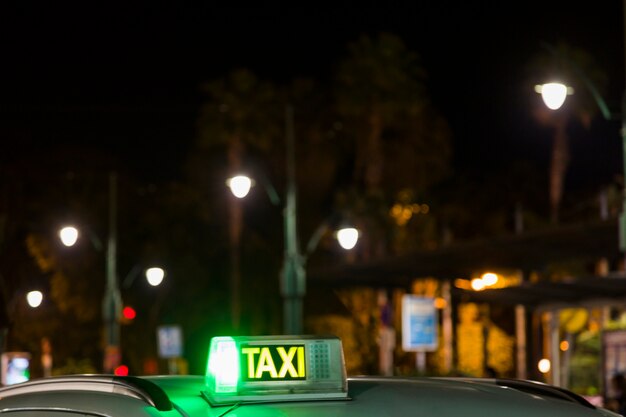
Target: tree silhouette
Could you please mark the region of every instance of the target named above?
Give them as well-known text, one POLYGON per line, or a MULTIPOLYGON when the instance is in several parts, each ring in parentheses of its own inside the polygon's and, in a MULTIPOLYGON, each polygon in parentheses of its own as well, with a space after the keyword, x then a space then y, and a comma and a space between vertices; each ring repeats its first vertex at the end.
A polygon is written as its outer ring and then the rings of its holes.
POLYGON ((356 204, 367 224, 364 228, 371 239, 360 246, 365 257, 382 256, 387 250, 388 233, 392 227, 389 214, 390 200, 407 193, 421 196, 447 173, 450 154, 450 132, 446 122, 430 103, 426 87, 426 75, 417 54, 408 50, 400 38, 391 34, 383 33, 374 38, 363 36, 357 41, 349 45, 348 54, 337 66, 335 81, 336 110, 345 122, 344 139, 350 142, 354 154, 353 183, 356 188, 344 197, 344 204, 356 204))
POLYGON ((594 115, 601 109, 594 94, 601 95, 606 87, 607 83, 607 76, 589 52, 561 42, 553 46, 544 43, 544 49, 531 59, 528 65, 528 69, 535 84, 542 84, 547 82, 558 81, 574 89, 574 96, 570 99, 558 110, 554 111, 549 109, 537 100, 537 104, 534 110, 534 116, 540 123, 553 129, 554 133, 549 179, 550 216, 552 223, 558 223, 567 171, 570 164, 569 125, 572 120, 576 120, 584 127, 589 129, 594 115))
MULTIPOLYGON (((239 69, 233 71, 224 78, 206 83, 202 88, 208 97, 201 109, 198 121, 198 134, 195 146, 196 150, 207 153, 224 150, 227 156, 226 170, 213 173, 222 176, 223 180, 247 168, 245 158, 250 151, 271 154, 283 136, 284 116, 284 102, 276 88, 270 83, 261 81, 249 70, 239 69)), ((231 320, 235 331, 239 329, 241 316, 241 241, 243 221, 242 203, 233 196, 226 196, 228 203, 227 213, 229 220, 228 238, 230 243, 231 320)), ((203 164, 202 160, 197 158, 196 163, 203 164)), ((222 191, 225 195, 228 191, 223 187, 222 191)), ((208 173, 202 169, 198 172, 208 173)))

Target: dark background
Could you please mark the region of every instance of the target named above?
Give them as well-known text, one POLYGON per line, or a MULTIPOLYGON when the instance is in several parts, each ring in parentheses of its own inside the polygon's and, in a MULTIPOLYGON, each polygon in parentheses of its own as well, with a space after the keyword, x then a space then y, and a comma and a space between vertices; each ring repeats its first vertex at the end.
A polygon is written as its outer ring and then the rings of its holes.
MULTIPOLYGON (((337 3, 331 6, 315 3, 294 5, 287 2, 266 2, 252 6, 230 6, 217 2, 83 2, 17 2, 0 6, 2 81, 0 97, 2 147, 0 161, 14 161, 24 156, 80 145, 121 156, 148 179, 179 178, 188 147, 195 134, 195 121, 202 98, 198 87, 202 82, 222 76, 232 69, 245 66, 264 78, 281 83, 303 75, 327 81, 337 60, 345 54, 346 45, 364 33, 392 32, 402 37, 410 49, 418 53, 428 73, 430 94, 453 128, 455 169, 478 176, 493 175, 516 159, 531 161, 541 170, 547 170, 551 134, 530 119, 528 102, 538 98, 525 81, 524 65, 540 50, 539 41, 555 42, 561 40, 590 52, 605 70, 611 83, 606 99, 610 107, 617 110, 624 87, 623 11, 620 0, 597 2, 503 2, 491 1, 457 2, 442 1, 337 3)), ((598 121, 589 132, 580 132, 572 138, 573 155, 569 181, 584 182, 590 175, 607 178, 620 169, 620 145, 615 123, 598 121)))
MULTIPOLYGON (((451 126, 453 145, 453 195, 479 233, 485 233, 485 210, 471 210, 471 201, 480 191, 482 203, 512 211, 499 198, 503 186, 509 192, 524 183, 501 183, 511 177, 502 174, 523 163, 546 182, 541 184, 542 201, 547 201, 547 178, 553 131, 539 125, 530 113, 540 100, 528 78, 527 64, 541 49, 540 42, 564 42, 590 52, 609 80, 605 101, 617 113, 624 90, 624 14, 621 0, 592 2, 500 1, 335 2, 332 6, 316 3, 261 2, 252 7, 210 2, 3 2, 0 6, 0 171, 8 220, 6 248, 0 260, 5 284, 25 286, 28 280, 47 282, 51 272, 36 266, 24 243, 26 236, 43 235, 38 244, 43 248, 69 199, 74 212, 83 213, 83 224, 96 225, 99 236, 107 236, 106 166, 111 158, 124 166, 120 179, 119 272, 121 281, 140 254, 170 259, 168 278, 158 293, 146 296, 139 280, 132 289, 147 306, 139 306, 137 324, 123 329, 128 354, 152 350, 154 323, 185 322, 185 341, 203 354, 190 356, 202 361, 207 338, 227 326, 229 310, 221 308, 228 290, 229 254, 225 200, 206 194, 196 201, 187 194, 144 184, 184 180, 186 164, 196 136, 196 122, 204 97, 199 88, 202 83, 225 76, 234 68, 247 67, 261 78, 284 84, 297 77, 311 77, 329 83, 335 66, 346 53, 347 44, 366 34, 388 32, 401 36, 410 50, 418 53, 429 77, 427 83, 431 98, 451 126), (51 164, 66 164, 69 172, 79 161, 92 172, 74 181, 51 180, 52 172, 64 172, 51 164), (145 307, 161 307, 158 317, 145 317, 145 307), (138 241, 145 242, 145 253, 138 253, 138 241), (123 225, 141 225, 127 232, 123 225)), ((278 272, 283 249, 281 215, 259 193, 256 201, 244 202, 246 245, 242 254, 248 310, 243 313, 248 330, 272 317, 279 324, 278 272), (251 210, 265 200, 265 211, 251 210)), ((578 186, 596 189, 622 172, 620 120, 606 121, 596 115, 588 131, 575 123, 569 128, 572 157, 566 182, 566 195, 578 186)), ((79 265, 74 265, 75 253, 57 256, 73 278, 91 277, 100 287, 89 288, 99 310, 105 257, 83 245, 79 265)), ((74 352, 82 343, 53 340, 60 357, 87 357, 89 352, 74 352)), ((28 333, 14 332, 24 343, 38 341, 33 323, 47 324, 25 313, 28 333)), ((224 196, 223 179, 214 174, 214 195, 224 196)), ((36 353, 38 346, 18 345, 13 345, 36 353)), ((58 320, 59 330, 68 327, 67 321, 58 320)))

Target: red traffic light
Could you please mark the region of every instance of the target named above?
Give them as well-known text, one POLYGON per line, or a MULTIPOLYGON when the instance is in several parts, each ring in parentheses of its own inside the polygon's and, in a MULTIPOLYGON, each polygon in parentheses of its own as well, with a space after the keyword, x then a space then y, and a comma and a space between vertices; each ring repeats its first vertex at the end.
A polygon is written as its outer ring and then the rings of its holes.
POLYGON ((127 366, 125 365, 121 365, 117 367, 116 367, 114 371, 114 374, 117 376, 128 376, 129 372, 129 370, 127 366))
POLYGON ((135 319, 136 315, 136 311, 131 307, 129 306, 127 306, 123 308, 122 312, 123 318, 127 320, 131 320, 135 319))

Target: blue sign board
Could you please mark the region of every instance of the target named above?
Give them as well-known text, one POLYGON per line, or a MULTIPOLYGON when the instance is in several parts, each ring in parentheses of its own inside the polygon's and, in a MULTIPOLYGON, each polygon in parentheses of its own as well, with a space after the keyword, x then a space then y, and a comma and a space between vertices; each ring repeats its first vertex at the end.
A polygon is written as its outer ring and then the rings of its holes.
POLYGON ((438 317, 434 302, 434 298, 407 294, 403 296, 402 303, 402 340, 403 350, 408 351, 433 351, 437 349, 438 343, 438 317))
POLYGON ((158 346, 159 358, 174 358, 181 357, 182 355, 183 344, 182 331, 181 327, 176 325, 171 325, 167 326, 159 326, 157 330, 158 346))

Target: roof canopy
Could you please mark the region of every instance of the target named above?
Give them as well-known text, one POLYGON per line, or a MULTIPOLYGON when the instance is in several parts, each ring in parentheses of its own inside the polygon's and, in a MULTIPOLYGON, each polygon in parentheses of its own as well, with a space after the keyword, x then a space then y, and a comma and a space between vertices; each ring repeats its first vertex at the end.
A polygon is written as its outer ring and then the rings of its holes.
MULTIPOLYGON (((526 274, 531 271, 544 271, 548 265, 561 262, 577 261, 588 262, 592 266, 601 258, 613 260, 620 256, 618 244, 618 224, 616 219, 566 226, 535 232, 456 244, 429 251, 418 251, 365 263, 354 263, 334 267, 318 268, 309 272, 309 284, 313 286, 330 286, 334 287, 363 285, 383 287, 409 287, 414 279, 422 277, 432 277, 444 280, 459 278, 469 278, 478 271, 505 269, 519 269, 526 274)), ((485 290, 478 292, 454 289, 453 295, 462 299, 504 304, 521 304, 534 308, 569 304, 619 302, 626 300, 626 276, 607 278, 589 276, 584 278, 573 278, 563 282, 525 282, 521 286, 501 289, 485 290)), ((594 269, 590 268, 588 274, 592 274, 594 269)))
POLYGON ((478 291, 461 290, 457 288, 453 288, 453 297, 460 301, 486 302, 490 304, 513 305, 520 304, 532 309, 545 310, 572 307, 590 307, 626 305, 626 275, 621 274, 607 277, 600 277, 594 276, 569 279, 563 282, 542 281, 534 283, 526 282, 519 286, 478 291))

